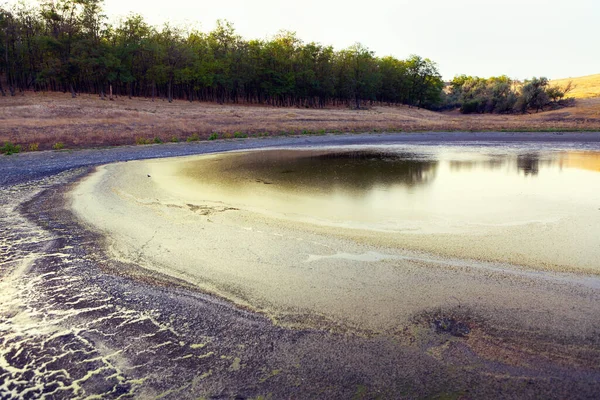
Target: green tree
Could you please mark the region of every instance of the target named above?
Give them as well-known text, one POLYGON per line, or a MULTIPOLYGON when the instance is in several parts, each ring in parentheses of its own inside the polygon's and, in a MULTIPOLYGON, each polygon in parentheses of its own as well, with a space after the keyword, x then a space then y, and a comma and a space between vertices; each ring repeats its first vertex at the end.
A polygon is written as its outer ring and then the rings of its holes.
POLYGON ((435 63, 429 59, 414 55, 406 61, 408 80, 409 78, 408 104, 420 107, 430 107, 434 106, 440 101, 440 97, 443 87, 443 83, 441 76, 435 63))
POLYGON ((359 108, 370 102, 401 103, 434 108, 441 94, 442 84, 436 65, 432 61, 413 56, 407 60, 399 60, 392 57, 378 58, 365 46, 358 44, 341 51, 318 43, 304 43, 292 32, 283 31, 266 40, 245 40, 236 34, 232 24, 226 21, 218 21, 215 29, 207 33, 166 25, 158 29, 148 25, 140 15, 129 15, 114 25, 109 25, 102 9, 103 0, 45 0, 38 6, 17 5, 10 8, 0 8, 0 93, 6 94, 2 85, 6 85, 11 95, 28 89, 70 92, 75 97, 77 93, 94 93, 105 99, 105 93, 118 95, 160 97, 168 100, 181 99, 226 102, 262 103, 280 106, 317 107, 343 104, 359 108))
POLYGON ((521 94, 518 99, 516 106, 519 111, 524 113, 529 109, 535 109, 537 113, 544 108, 550 101, 546 89, 549 83, 547 78, 543 77, 539 78, 535 77, 530 80, 526 80, 521 90, 521 94))
POLYGON ((371 101, 376 100, 376 96, 381 80, 373 52, 361 44, 357 43, 347 49, 340 52, 338 57, 339 67, 339 93, 348 99, 353 101, 356 108, 359 109, 361 100, 367 100, 371 101))

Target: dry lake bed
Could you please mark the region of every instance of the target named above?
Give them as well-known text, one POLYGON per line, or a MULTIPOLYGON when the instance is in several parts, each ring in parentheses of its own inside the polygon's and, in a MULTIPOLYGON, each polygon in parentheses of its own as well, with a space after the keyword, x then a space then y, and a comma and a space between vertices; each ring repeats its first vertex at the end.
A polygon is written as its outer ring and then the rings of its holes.
POLYGON ((3 169, 0 247, 0 398, 49 398, 347 398, 463 398, 502 397, 537 398, 594 398, 600 390, 600 134, 465 134, 435 134, 333 136, 172 145, 29 155, 0 159, 3 169))

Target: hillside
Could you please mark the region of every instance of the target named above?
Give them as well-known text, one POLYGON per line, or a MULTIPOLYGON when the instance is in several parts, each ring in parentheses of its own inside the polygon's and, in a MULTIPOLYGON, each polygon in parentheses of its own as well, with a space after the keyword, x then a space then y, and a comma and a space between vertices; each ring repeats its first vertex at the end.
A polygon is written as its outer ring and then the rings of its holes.
POLYGON ((600 74, 591 75, 582 77, 560 79, 551 81, 551 85, 557 85, 564 88, 571 80, 575 88, 568 94, 568 97, 572 97, 580 99, 600 97, 600 74))
POLYGON ((81 95, 73 100, 69 94, 28 92, 23 95, 0 97, 0 145, 6 142, 21 144, 24 149, 51 149, 56 143, 63 143, 66 148, 142 144, 158 141, 206 140, 214 133, 213 138, 224 139, 249 136, 295 135, 352 132, 475 131, 562 131, 577 130, 600 131, 600 98, 578 99, 575 106, 552 111, 521 115, 463 114, 455 112, 436 112, 405 106, 377 106, 367 110, 353 110, 346 108, 309 109, 292 107, 284 108, 251 105, 224 105, 176 100, 172 103, 161 100, 153 102, 149 99, 120 97, 113 101, 103 100, 93 95, 81 95))

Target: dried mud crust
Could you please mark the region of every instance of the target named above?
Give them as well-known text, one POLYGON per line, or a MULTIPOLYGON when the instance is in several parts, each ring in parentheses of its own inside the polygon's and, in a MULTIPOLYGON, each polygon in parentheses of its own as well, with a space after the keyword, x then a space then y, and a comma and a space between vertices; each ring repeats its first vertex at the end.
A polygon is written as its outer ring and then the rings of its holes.
MULTIPOLYGON (((78 160, 64 173, 47 178, 23 179, 18 184, 4 185, 0 193, 0 279, 0 398, 83 398, 95 395, 105 398, 199 398, 254 398, 261 396, 276 398, 410 398, 439 396, 473 398, 496 396, 528 398, 594 398, 600 389, 600 337, 591 337, 579 343, 540 332, 522 335, 518 327, 490 327, 481 310, 458 309, 423 311, 410 324, 384 335, 333 334, 323 330, 290 330, 275 326, 269 320, 155 274, 145 274, 134 266, 124 266, 106 257, 102 247, 102 238, 78 224, 65 203, 64 192, 90 169, 74 169, 78 160)), ((33 176, 44 175, 44 166, 28 164, 33 176)), ((88 161, 82 156, 80 166, 88 161)))

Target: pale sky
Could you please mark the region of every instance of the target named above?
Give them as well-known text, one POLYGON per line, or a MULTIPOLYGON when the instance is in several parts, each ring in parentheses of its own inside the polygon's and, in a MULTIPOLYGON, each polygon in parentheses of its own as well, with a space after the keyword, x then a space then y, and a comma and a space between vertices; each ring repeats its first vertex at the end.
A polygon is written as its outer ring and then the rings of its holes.
POLYGON ((485 77, 505 74, 513 78, 523 79, 534 76, 545 76, 551 79, 574 77, 600 73, 600 0, 361 0, 286 0, 172 0, 162 1, 136 0, 105 0, 105 10, 111 19, 133 12, 141 14, 153 25, 159 25, 166 21, 185 24, 198 23, 202 31, 211 31, 217 19, 225 19, 233 23, 238 34, 247 39, 266 38, 283 29, 296 32, 299 38, 306 42, 315 41, 341 49, 359 41, 380 56, 391 55, 402 59, 414 54, 429 58, 438 63, 440 71, 445 79, 450 79, 458 73, 485 77))

